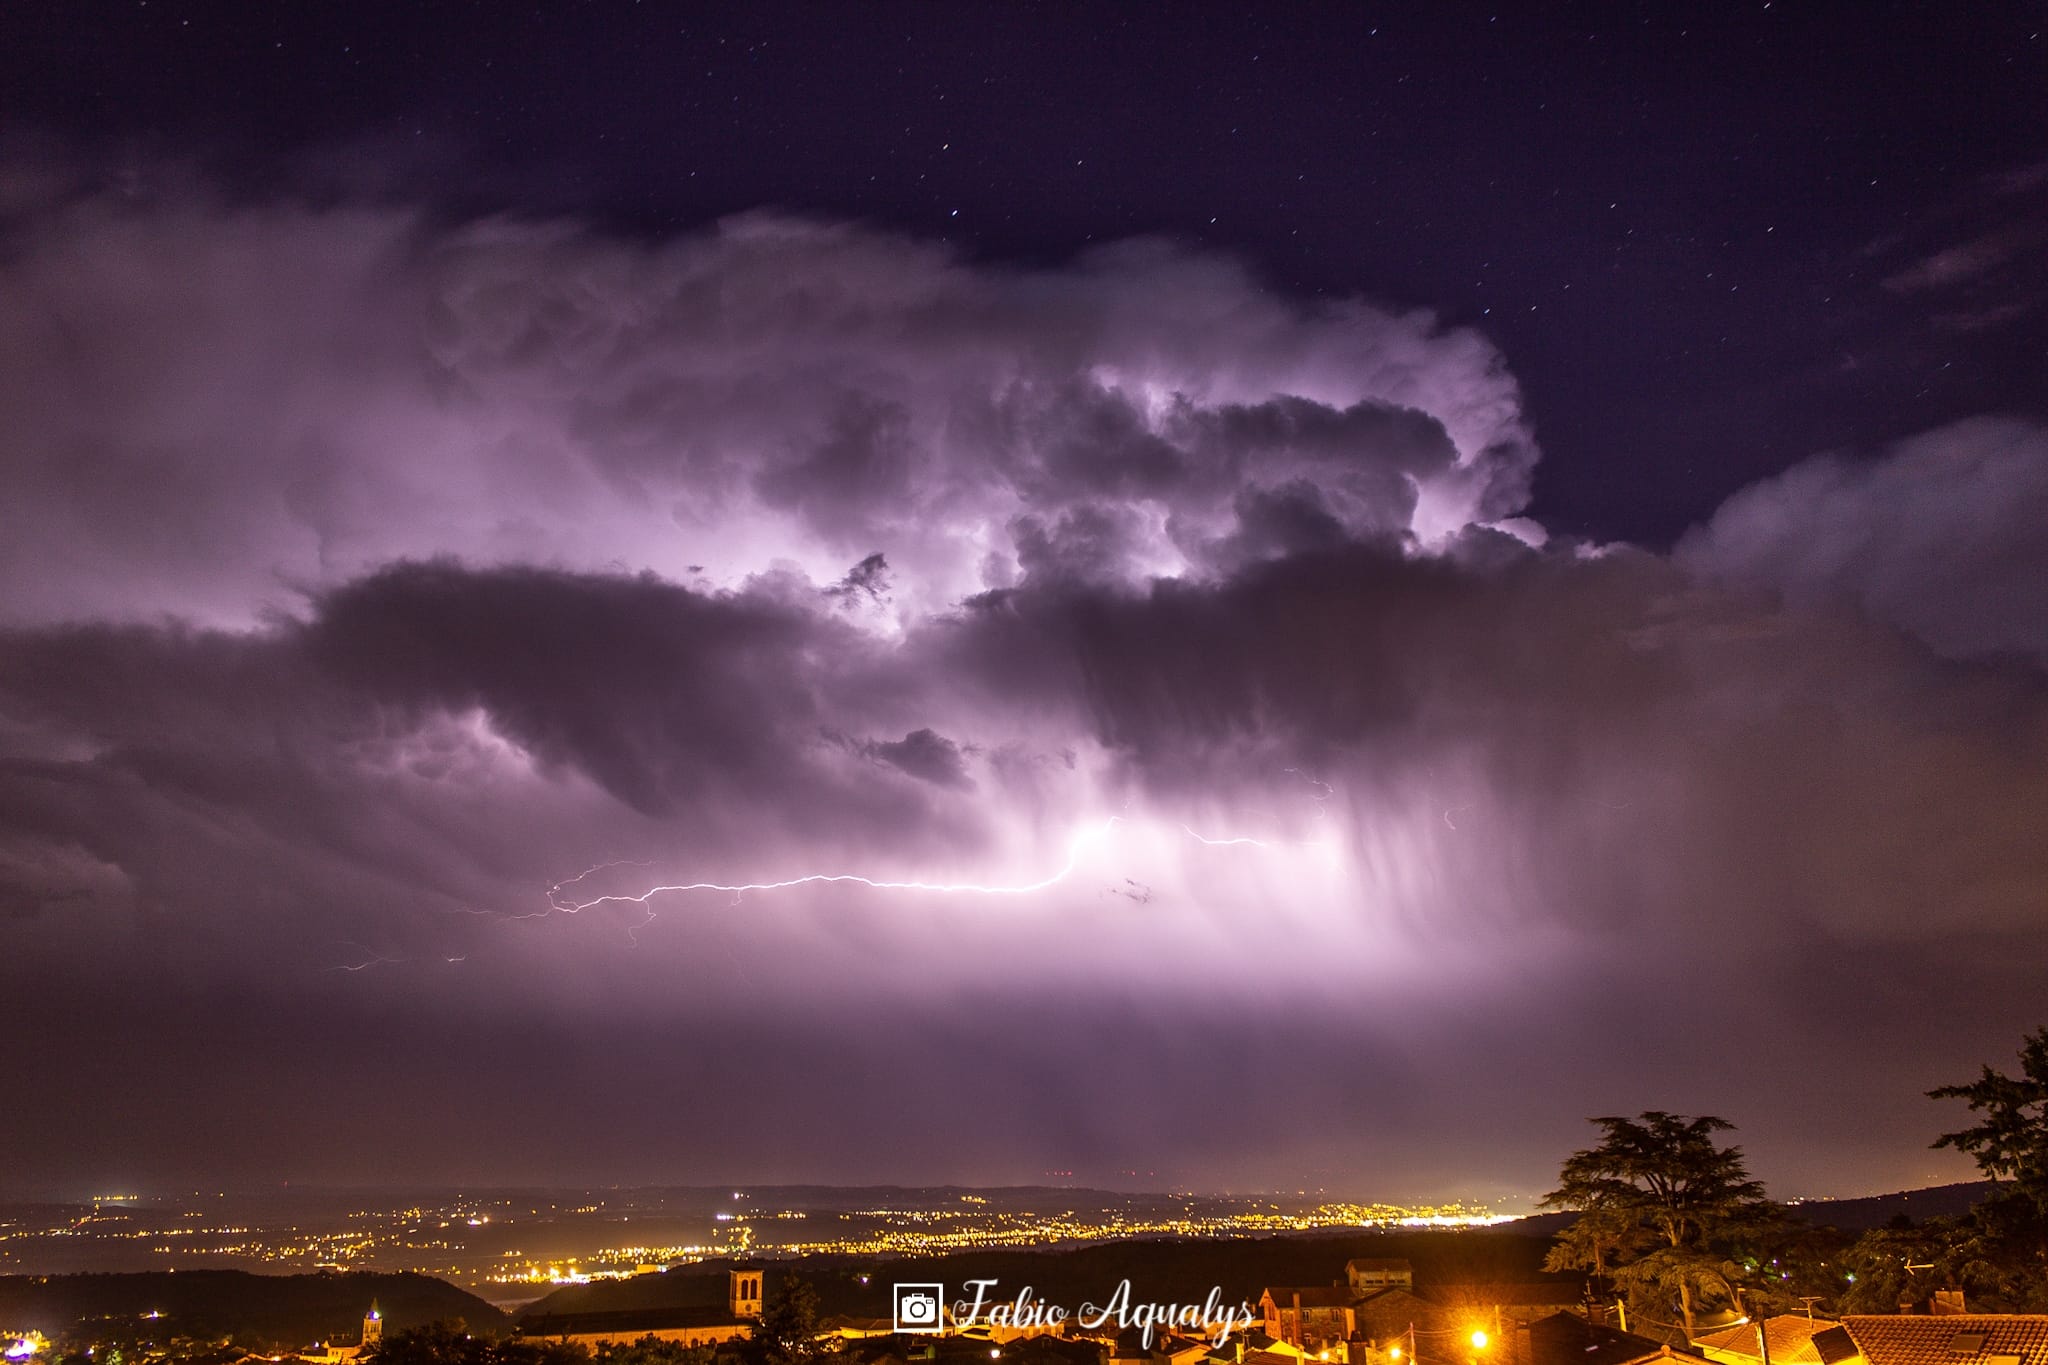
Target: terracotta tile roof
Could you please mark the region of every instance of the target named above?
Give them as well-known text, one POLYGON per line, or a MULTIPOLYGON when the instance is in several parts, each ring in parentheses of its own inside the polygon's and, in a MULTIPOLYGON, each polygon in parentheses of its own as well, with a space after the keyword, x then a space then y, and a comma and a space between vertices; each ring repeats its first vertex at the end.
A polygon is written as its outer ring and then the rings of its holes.
POLYGON ((1293 1355, 1263 1350, 1252 1350, 1244 1355, 1241 1365, 1302 1365, 1301 1358, 1293 1355))
POLYGON ((1346 1263, 1346 1271, 1388 1271, 1412 1273, 1412 1266, 1409 1260, 1402 1258, 1354 1258, 1346 1263))
MULTIPOLYGON (((1768 1318, 1769 1357, 1772 1365, 1837 1365, 1855 1354, 1854 1346, 1841 1330, 1840 1324, 1824 1319, 1809 1319, 1802 1314, 1786 1314, 1768 1318)), ((1756 1360, 1760 1358, 1757 1324, 1743 1322, 1697 1337, 1695 1347, 1756 1360)))
POLYGON ((1844 1324, 1871 1365, 2048 1365, 2048 1315, 1988 1314, 1967 1313, 1932 1316, 1873 1315, 1844 1317, 1844 1324))

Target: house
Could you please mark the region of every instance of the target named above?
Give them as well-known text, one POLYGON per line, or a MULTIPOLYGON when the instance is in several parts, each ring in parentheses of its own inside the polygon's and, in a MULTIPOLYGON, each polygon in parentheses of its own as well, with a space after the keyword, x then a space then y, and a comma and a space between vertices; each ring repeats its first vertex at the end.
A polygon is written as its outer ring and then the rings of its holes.
POLYGON ((1699 1336, 1693 1343, 1695 1350, 1724 1365, 1762 1365, 1767 1341, 1769 1365, 1845 1365, 1856 1360, 1860 1353, 1856 1342, 1842 1324, 1799 1314, 1786 1314, 1769 1317, 1763 1324, 1765 1336, 1761 1340, 1758 1322, 1740 1322, 1699 1336))
POLYGON ((1354 1302, 1352 1310, 1356 1336, 1382 1347, 1390 1347, 1396 1340, 1406 1340, 1411 1328, 1433 1329, 1437 1326, 1438 1308, 1409 1288, 1395 1287, 1372 1292, 1354 1302))
POLYGON ((1335 1284, 1327 1286, 1301 1286, 1267 1287, 1258 1302, 1266 1333, 1311 1354, 1346 1342, 1356 1334, 1356 1320, 1353 1310, 1353 1296, 1347 1285, 1335 1284))
POLYGON ((1689 1352, 1676 1350, 1657 1341, 1596 1323, 1591 1323, 1573 1313, 1561 1311, 1520 1326, 1503 1344, 1503 1356, 1498 1365, 1706 1365, 1707 1357, 1689 1352))
POLYGON ((1168 1365, 1200 1365, 1213 1349, 1207 1341, 1176 1335, 1169 1335, 1155 1342, 1155 1355, 1168 1365))
POLYGON ((1516 1328, 1556 1313, 1580 1310, 1585 1300, 1585 1283, 1580 1277, 1560 1276, 1550 1280, 1501 1282, 1448 1282, 1425 1285, 1415 1293, 1438 1310, 1436 1320, 1458 1330, 1475 1327, 1503 1337, 1516 1328))
MULTIPOLYGON (((1846 1315, 1841 1323, 1869 1365, 2041 1365, 2048 1360, 2048 1314, 1986 1314, 1946 1311, 1931 1315, 1846 1315)), ((1774 1352, 1772 1365, 1781 1365, 1774 1352)))
POLYGON ((1267 1333, 1258 1326, 1233 1335, 1225 1346, 1211 1353, 1212 1358, 1220 1354, 1228 1355, 1231 1361, 1241 1365, 1255 1355, 1270 1355, 1283 1357, 1291 1365, 1301 1365, 1308 1355, 1302 1349, 1267 1333))
POLYGON ((1348 1261, 1345 1267, 1346 1278, 1356 1298, 1386 1288, 1413 1288, 1414 1276, 1411 1263, 1405 1258, 1362 1258, 1348 1261))
POLYGON ((731 1269, 725 1304, 701 1304, 641 1310, 532 1315, 521 1318, 515 1329, 520 1338, 574 1344, 590 1349, 604 1344, 625 1345, 648 1337, 685 1346, 713 1345, 749 1336, 761 1310, 763 1273, 758 1267, 742 1266, 731 1269))
POLYGON ((339 1345, 329 1342, 323 1342, 294 1353, 297 1359, 319 1365, 351 1365, 366 1351, 382 1342, 384 1321, 377 1303, 373 1301, 363 1320, 361 1336, 357 1345, 339 1345))
POLYGON ((1126 1329, 1118 1334, 1107 1357, 1109 1365, 1155 1365, 1152 1349, 1144 1342, 1144 1333, 1136 1329, 1126 1329))
POLYGON ((895 1335, 897 1331, 893 1317, 881 1316, 840 1315, 826 1319, 820 1323, 821 1331, 833 1334, 845 1340, 857 1340, 895 1335))
POLYGON ((1127 1329, 1118 1335, 1107 1360, 1113 1365, 1201 1365, 1211 1354, 1213 1349, 1209 1343, 1173 1334, 1157 1335, 1149 1347, 1145 1345, 1142 1330, 1127 1329))

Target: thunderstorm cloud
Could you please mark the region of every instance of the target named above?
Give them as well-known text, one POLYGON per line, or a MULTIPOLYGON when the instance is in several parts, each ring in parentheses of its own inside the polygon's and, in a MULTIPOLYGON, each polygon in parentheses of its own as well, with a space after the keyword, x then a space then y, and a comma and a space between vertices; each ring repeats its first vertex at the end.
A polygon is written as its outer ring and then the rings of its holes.
MULTIPOLYGON (((124 192, 11 176, 0 254, 0 952, 17 987, 45 999, 0 1070, 0 1090, 32 1094, 81 1065, 167 1109, 165 1152, 211 1149, 253 1171, 362 1177, 427 1135, 450 1179, 538 1179, 570 1158, 594 1178, 1032 1179, 1045 1169, 1146 1167, 1181 1185, 1276 1182, 1310 1170, 1399 1191, 1465 1170, 1503 1187, 1535 1188, 1587 1113, 1650 1106, 1729 1113, 1767 1174, 1818 1179, 1772 1141, 1830 1144, 1833 1178, 1884 1180, 1921 1136, 1906 1099, 2017 1027, 2008 1004, 2039 990, 2048 780, 2046 432, 1990 416, 1867 453, 1820 456, 1737 494, 1671 552, 1558 538, 1526 518, 1538 452, 1514 377, 1485 336, 1360 301, 1288 303, 1228 261, 1153 241, 1119 244, 1057 268, 998 267, 860 226, 753 216, 652 245, 565 222, 450 221, 386 203, 249 202, 171 175, 124 192), (1274 1131, 1260 1097, 1313 1094, 1321 1122, 1274 1131), (302 1122, 340 1092, 355 1109, 349 1129, 302 1122), (1804 1078, 1825 1071, 1847 1098, 1814 1113, 1804 1078), (255 1076, 303 1077, 252 1106, 255 1076)), ((25 1138, 24 1179, 107 1172, 133 1156, 77 1113, 25 1138)))

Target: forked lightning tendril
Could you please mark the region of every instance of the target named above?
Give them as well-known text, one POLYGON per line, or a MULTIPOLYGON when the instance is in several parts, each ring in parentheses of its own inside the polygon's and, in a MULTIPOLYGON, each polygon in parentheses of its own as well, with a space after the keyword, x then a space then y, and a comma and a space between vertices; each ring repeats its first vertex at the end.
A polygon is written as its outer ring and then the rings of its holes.
MULTIPOLYGON (((638 892, 609 894, 578 902, 564 892, 600 868, 592 868, 549 889, 549 904, 559 912, 573 914, 607 904, 622 903, 645 904, 656 896, 694 892, 716 892, 734 894, 783 890, 810 885, 853 885, 874 889, 945 895, 1024 896, 1049 889, 1069 879, 1079 866, 1085 849, 1107 837, 1127 817, 1113 816, 1081 830, 1070 840, 1064 861, 1049 874, 1019 883, 951 882, 873 878, 851 873, 816 873, 769 881, 665 883, 638 892)), ((1323 846, 1315 843, 1291 843, 1245 836, 1206 837, 1184 824, 1177 827, 1188 837, 1206 846, 1251 846, 1267 850, 1323 846)))

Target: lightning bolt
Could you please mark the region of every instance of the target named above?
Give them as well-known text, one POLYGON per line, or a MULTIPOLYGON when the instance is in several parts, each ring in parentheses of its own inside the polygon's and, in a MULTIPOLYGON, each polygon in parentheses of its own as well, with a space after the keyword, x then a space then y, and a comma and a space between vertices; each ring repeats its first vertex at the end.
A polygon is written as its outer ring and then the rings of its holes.
POLYGON ((657 895, 705 891, 736 894, 782 890, 809 885, 856 885, 879 890, 894 890, 946 895, 1020 896, 1039 892, 1065 881, 1076 869, 1087 846, 1107 836, 1125 817, 1111 816, 1098 825, 1078 832, 1070 841, 1066 858, 1054 872, 1031 881, 1011 884, 878 879, 850 873, 815 873, 771 881, 735 883, 703 882, 662 884, 634 894, 610 894, 579 902, 561 897, 560 892, 600 868, 593 868, 550 889, 550 902, 557 911, 574 914, 606 904, 629 903, 644 905, 657 895))
POLYGON ((406 959, 391 957, 371 950, 361 944, 351 941, 339 941, 341 946, 355 949, 364 956, 364 960, 355 964, 337 964, 329 970, 358 973, 379 965, 393 965, 403 963, 406 959))
POLYGON ((1192 839, 1201 844, 1214 847, 1249 846, 1265 849, 1322 848, 1329 846, 1321 840, 1299 841, 1267 840, 1249 836, 1230 836, 1214 838, 1203 835, 1186 825, 1182 824, 1178 827, 1192 839))
MULTIPOLYGON (((639 933, 658 918, 651 902, 658 896, 712 891, 738 899, 748 892, 772 892, 814 885, 841 885, 942 896, 1023 897, 1046 891, 1073 878, 1088 852, 1120 828, 1146 822, 1127 815, 1112 815, 1071 834, 1062 861, 1045 874, 1015 882, 953 881, 878 878, 854 873, 812 873, 771 880, 731 882, 707 881, 662 883, 633 893, 616 892, 579 900, 573 890, 595 875, 621 867, 650 867, 649 860, 614 860, 596 863, 547 887, 546 908, 520 914, 469 907, 450 907, 448 913, 502 920, 541 919, 551 914, 576 914, 614 903, 640 906, 644 917, 624 928, 630 946, 639 947, 639 933)), ((1330 847, 1327 842, 1271 839, 1239 834, 1207 835, 1183 822, 1171 826, 1189 840, 1206 847, 1284 851, 1330 847)), ((363 960, 333 965, 328 969, 355 974, 380 966, 405 964, 409 959, 376 952, 359 943, 345 941, 363 960)), ((1152 890, 1129 881, 1110 891, 1145 904, 1152 899, 1152 890)), ((1332 789, 1325 782, 1295 774, 1320 792, 1314 799, 1319 808, 1332 789)), ((437 954, 447 966, 465 962, 469 954, 449 955, 437 954)))
MULTIPOLYGON (((1033 879, 1014 883, 946 882, 873 878, 853 873, 813 873, 776 880, 731 883, 710 881, 660 884, 639 892, 608 894, 581 901, 563 895, 564 890, 605 867, 625 864, 602 864, 551 887, 548 900, 554 910, 572 915, 604 905, 630 903, 645 907, 656 896, 697 892, 716 892, 737 896, 751 892, 771 892, 812 885, 852 885, 873 889, 939 895, 1022 897, 1045 891, 1068 880, 1078 868, 1087 849, 1107 838, 1119 826, 1130 822, 1125 816, 1111 816, 1097 824, 1085 827, 1070 838, 1065 858, 1053 871, 1033 879)), ((1181 823, 1178 829, 1197 843, 1213 847, 1247 846, 1267 850, 1328 847, 1320 842, 1286 842, 1246 836, 1208 837, 1181 823)))
POLYGON ((563 897, 567 889, 600 872, 623 866, 646 867, 652 864, 646 860, 614 860, 596 864, 573 876, 556 883, 548 889, 548 903, 557 910, 567 910, 568 906, 563 897))

